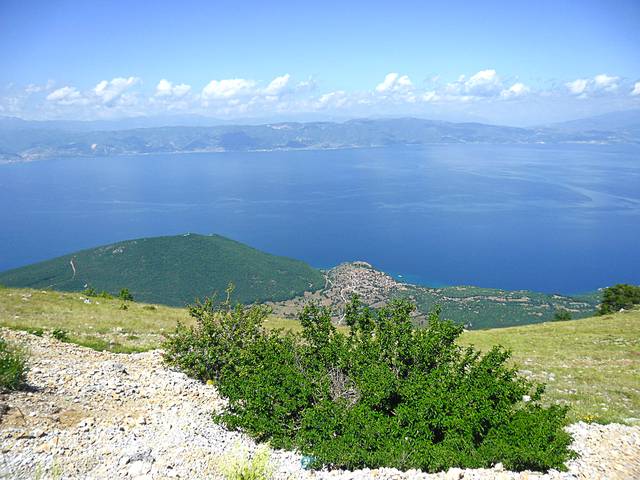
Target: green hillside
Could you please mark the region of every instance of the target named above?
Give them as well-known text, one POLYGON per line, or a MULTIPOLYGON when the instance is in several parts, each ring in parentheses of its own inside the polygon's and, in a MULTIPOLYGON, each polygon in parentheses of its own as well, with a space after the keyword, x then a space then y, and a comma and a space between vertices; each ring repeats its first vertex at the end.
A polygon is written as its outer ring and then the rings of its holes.
POLYGON ((210 295, 215 292, 222 296, 230 281, 235 285, 234 299, 244 303, 286 299, 324 286, 324 278, 321 272, 298 260, 271 255, 218 235, 207 236, 192 234, 181 235, 130 240, 78 252, 35 264, 0 273, 0 283, 6 286, 69 291, 81 291, 88 285, 99 291, 117 293, 122 288, 128 288, 136 300, 180 306, 190 303, 195 299, 210 295))

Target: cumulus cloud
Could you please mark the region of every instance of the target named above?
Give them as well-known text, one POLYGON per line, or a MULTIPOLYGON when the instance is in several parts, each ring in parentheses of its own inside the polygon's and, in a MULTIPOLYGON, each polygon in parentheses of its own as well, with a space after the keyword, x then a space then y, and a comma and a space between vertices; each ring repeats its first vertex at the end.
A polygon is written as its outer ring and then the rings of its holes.
POLYGON ((501 91, 501 97, 506 98, 520 97, 526 94, 530 91, 529 87, 520 82, 517 82, 507 89, 501 91))
POLYGON ((594 77, 594 84, 596 88, 601 90, 608 91, 615 91, 618 87, 618 83, 619 77, 615 76, 611 76, 604 74, 599 74, 594 77))
POLYGON ((286 74, 281 76, 274 78, 265 89, 264 94, 276 96, 281 94, 286 90, 290 80, 290 74, 286 74))
POLYGON ((631 105, 640 95, 640 81, 633 83, 612 74, 605 73, 561 83, 547 82, 546 87, 534 87, 517 80, 508 81, 490 67, 469 75, 463 75, 448 81, 436 76, 428 76, 419 84, 414 84, 409 76, 396 72, 389 73, 370 90, 336 91, 319 91, 314 80, 299 81, 287 73, 263 82, 245 78, 215 79, 194 91, 193 87, 184 83, 177 84, 165 78, 150 84, 147 89, 135 87, 143 82, 137 77, 118 77, 98 82, 94 87, 81 90, 71 85, 55 89, 52 82, 48 84, 32 84, 16 88, 18 92, 0 100, 3 111, 19 115, 21 109, 30 109, 44 116, 100 118, 134 115, 151 115, 174 111, 218 115, 232 118, 263 115, 331 111, 364 116, 380 113, 428 115, 432 112, 459 111, 488 108, 496 110, 503 101, 505 110, 512 99, 547 97, 572 102, 572 98, 600 102, 615 100, 622 105, 623 98, 631 105), (15 103, 10 103, 10 97, 16 97, 15 103))
POLYGON ((348 94, 344 91, 335 91, 324 94, 320 96, 314 106, 319 109, 323 109, 331 107, 334 108, 339 108, 343 107, 347 104, 348 100, 348 94))
POLYGON ((494 69, 486 69, 478 72, 468 78, 464 75, 460 75, 457 81, 446 84, 441 93, 441 98, 445 98, 450 100, 469 101, 475 98, 499 96, 504 89, 502 81, 500 77, 494 69))
POLYGON ((93 90, 94 95, 104 104, 109 104, 120 98, 129 88, 139 83, 140 79, 136 77, 130 77, 126 78, 120 77, 116 77, 109 81, 103 80, 96 85, 93 90))
POLYGON ((489 96, 497 93, 502 90, 502 83, 500 78, 494 69, 487 69, 478 72, 472 76, 466 81, 464 83, 464 92, 471 95, 478 96, 489 96))
POLYGON ((612 76, 602 73, 597 75, 592 78, 580 78, 565 84, 568 89, 570 94, 578 96, 580 98, 585 98, 592 95, 599 96, 610 94, 615 92, 618 90, 620 77, 612 76))
POLYGON ((47 95, 46 100, 57 103, 63 105, 71 105, 84 103, 85 100, 79 91, 74 87, 66 86, 55 90, 47 95))
POLYGON ((192 86, 185 84, 181 84, 175 85, 171 82, 165 79, 161 79, 156 88, 155 97, 174 97, 179 98, 183 97, 190 92, 192 86))
POLYGON ((256 81, 239 78, 234 79, 212 80, 202 89, 202 97, 205 99, 229 99, 241 95, 246 95, 251 94, 254 90, 256 83, 256 81))
POLYGON ((401 76, 397 73, 393 72, 386 75, 384 81, 376 86, 375 90, 379 93, 384 94, 400 92, 405 92, 409 91, 413 88, 413 84, 409 77, 406 74, 401 76))
POLYGON ((572 95, 580 95, 584 94, 589 84, 589 79, 577 79, 568 83, 564 84, 572 95))

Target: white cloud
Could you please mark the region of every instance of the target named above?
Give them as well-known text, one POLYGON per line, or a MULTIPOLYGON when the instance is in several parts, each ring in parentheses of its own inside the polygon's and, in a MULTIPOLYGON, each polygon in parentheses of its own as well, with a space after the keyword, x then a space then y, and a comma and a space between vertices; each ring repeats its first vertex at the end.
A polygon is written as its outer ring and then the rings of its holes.
POLYGON ((576 95, 580 95, 584 94, 590 82, 588 79, 577 79, 571 82, 567 82, 565 85, 568 89, 571 94, 576 95))
POLYGON ((606 91, 615 91, 618 87, 617 81, 619 80, 619 77, 613 76, 609 76, 605 74, 599 74, 594 77, 594 83, 597 88, 606 91))
POLYGON ((96 85, 93 90, 94 95, 104 104, 108 104, 120 98, 127 89, 139 83, 140 79, 136 77, 130 77, 126 78, 120 77, 116 77, 109 81, 103 80, 96 85))
POLYGON ((172 85, 173 83, 165 79, 161 79, 156 87, 156 91, 155 96, 160 97, 174 97, 179 98, 183 97, 190 92, 192 86, 185 84, 172 85))
POLYGON ((85 99, 83 98, 81 94, 75 87, 66 86, 55 90, 46 96, 46 100, 57 103, 63 105, 71 105, 84 103, 85 99))
POLYGON ((290 74, 286 74, 281 76, 274 78, 265 89, 264 93, 268 95, 272 95, 276 96, 284 92, 289 82, 290 78, 290 74))
POLYGON ((619 86, 619 77, 615 76, 611 76, 603 73, 604 74, 599 74, 590 79, 584 78, 574 80, 565 84, 571 94, 583 99, 593 95, 599 96, 615 92, 619 86))
POLYGON ((27 95, 47 91, 54 87, 55 82, 51 79, 49 79, 44 85, 32 84, 27 85, 24 90, 27 95))
POLYGON ((330 107, 339 108, 345 106, 348 100, 347 92, 343 91, 336 91, 327 93, 320 96, 315 105, 316 108, 322 109, 330 107))
POLYGON ((517 82, 507 89, 501 91, 501 96, 504 98, 508 98, 519 97, 529 93, 530 89, 527 86, 520 82, 517 82))
POLYGON ((497 73, 494 69, 488 69, 477 72, 464 83, 464 91, 469 94, 479 96, 489 96, 497 93, 502 90, 502 83, 497 73))
POLYGON ((458 75, 451 81, 432 76, 424 77, 425 81, 416 86, 408 76, 397 72, 388 73, 372 90, 335 91, 319 90, 312 78, 300 82, 287 73, 263 82, 242 78, 213 80, 197 91, 187 84, 176 84, 165 78, 145 89, 136 87, 142 81, 136 77, 118 77, 95 84, 93 88, 79 89, 70 85, 55 89, 53 82, 5 88, 7 94, 0 97, 0 107, 6 112, 20 116, 22 112, 31 118, 114 118, 120 116, 155 115, 173 111, 216 115, 238 119, 244 116, 266 116, 275 114, 297 114, 334 111, 353 116, 368 116, 381 113, 391 113, 401 115, 427 115, 469 111, 508 111, 510 100, 521 99, 572 104, 575 97, 585 102, 615 102, 621 106, 630 105, 640 97, 640 81, 634 83, 610 74, 602 74, 577 79, 566 83, 551 81, 533 87, 516 80, 506 81, 493 69, 483 69, 472 75, 458 75))
POLYGON ((379 93, 385 94, 390 93, 404 92, 405 93, 409 91, 413 88, 413 84, 408 76, 404 75, 401 76, 397 73, 393 72, 386 75, 384 81, 376 86, 375 90, 379 93))
POLYGON ((202 89, 202 97, 205 99, 229 99, 236 96, 250 94, 253 92, 256 82, 256 81, 239 78, 233 79, 213 80, 202 89))
POLYGON ((464 75, 460 75, 456 81, 446 84, 442 90, 442 97, 451 100, 469 101, 475 98, 486 97, 491 97, 500 95, 503 90, 503 84, 501 78, 494 69, 486 69, 478 72, 468 78, 464 75))

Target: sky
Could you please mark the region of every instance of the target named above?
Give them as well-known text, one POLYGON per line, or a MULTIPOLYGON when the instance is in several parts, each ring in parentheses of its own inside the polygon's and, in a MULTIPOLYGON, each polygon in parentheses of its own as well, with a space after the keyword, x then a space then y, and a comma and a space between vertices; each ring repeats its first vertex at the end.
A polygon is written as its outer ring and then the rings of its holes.
POLYGON ((0 0, 0 115, 39 120, 50 119, 94 120, 141 116, 167 116, 200 115, 228 121, 255 120, 337 119, 407 115, 457 121, 479 121, 511 125, 533 125, 640 107, 640 0, 436 1, 215 1, 96 1, 58 1, 0 0))

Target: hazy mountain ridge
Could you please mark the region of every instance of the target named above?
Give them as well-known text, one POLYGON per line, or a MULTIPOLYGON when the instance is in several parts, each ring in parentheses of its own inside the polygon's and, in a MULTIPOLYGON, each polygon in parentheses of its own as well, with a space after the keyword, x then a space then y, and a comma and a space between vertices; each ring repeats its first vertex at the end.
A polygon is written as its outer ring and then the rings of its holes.
MULTIPOLYGON (((8 117, 0 118, 0 161, 8 162, 25 161, 65 156, 102 156, 134 154, 276 150, 352 148, 365 148, 401 145, 480 143, 510 144, 569 143, 637 143, 640 139, 640 112, 633 111, 535 128, 508 127, 476 123, 459 123, 411 118, 349 120, 341 123, 329 122, 287 122, 257 125, 167 126, 115 130, 112 122, 89 122, 88 126, 79 122, 32 122, 8 117), (104 129, 90 130, 95 127, 104 129)), ((137 125, 135 119, 122 124, 137 125)))

